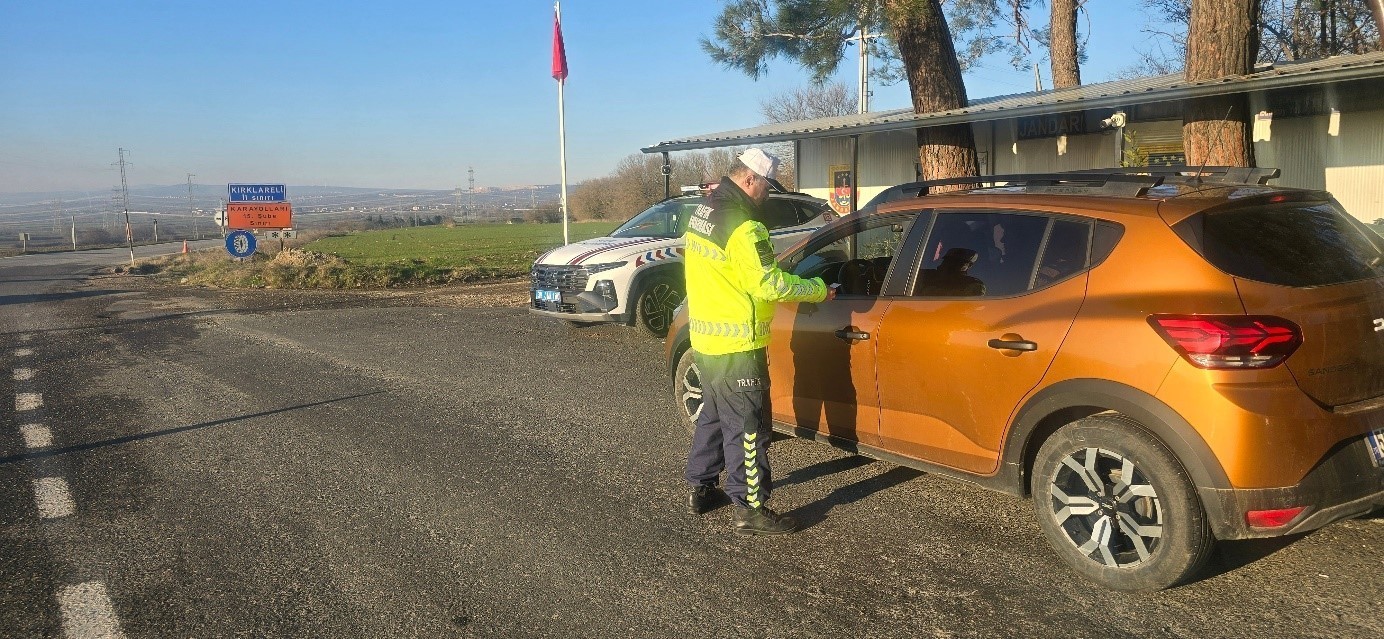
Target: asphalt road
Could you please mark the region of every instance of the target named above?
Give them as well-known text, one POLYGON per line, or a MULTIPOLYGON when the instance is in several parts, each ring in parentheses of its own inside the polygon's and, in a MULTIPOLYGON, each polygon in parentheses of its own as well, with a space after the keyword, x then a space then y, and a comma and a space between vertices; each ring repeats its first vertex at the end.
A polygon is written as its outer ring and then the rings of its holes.
POLYGON ((1384 519, 1352 519, 1299 538, 1225 545, 1202 580, 1145 596, 1114 593, 1086 584, 1063 567, 1043 543, 1027 502, 796 439, 775 444, 776 505, 805 521, 806 529, 785 539, 742 538, 731 532, 727 508, 700 518, 686 515, 680 475, 688 441, 670 400, 660 344, 624 327, 573 328, 526 314, 522 282, 419 292, 309 293, 183 289, 90 269, 128 257, 115 252, 0 259, 0 637, 574 637, 1351 637, 1384 636, 1384 519))

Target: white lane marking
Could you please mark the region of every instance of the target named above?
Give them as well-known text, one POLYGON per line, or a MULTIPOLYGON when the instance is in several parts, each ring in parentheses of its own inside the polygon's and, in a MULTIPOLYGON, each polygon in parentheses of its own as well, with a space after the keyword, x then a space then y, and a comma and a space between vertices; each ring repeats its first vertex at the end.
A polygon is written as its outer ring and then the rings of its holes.
POLYGON ((32 334, 21 334, 18 340, 22 343, 26 343, 30 342, 32 338, 32 334))
POLYGON ((76 511, 75 503, 72 498, 66 481, 60 477, 45 477, 33 481, 37 507, 42 518, 47 519, 55 519, 73 515, 76 511))
POLYGON ((66 586, 59 591, 58 596, 64 631, 68 639, 123 639, 124 635, 120 628, 119 622, 104 584, 100 582, 88 582, 74 586, 66 586))
POLYGON ((27 448, 45 448, 51 446, 53 442, 51 430, 43 425, 37 424, 27 424, 19 426, 20 431, 27 448))
POLYGON ((37 409, 43 405, 42 393, 17 393, 15 397, 15 411, 28 411, 37 409))
POLYGON ((33 355, 34 353, 33 349, 25 348, 21 348, 14 351, 14 355, 17 357, 25 357, 33 355))
POLYGON ((16 381, 27 381, 33 379, 34 373, 32 369, 26 368, 17 368, 13 370, 13 379, 16 381))

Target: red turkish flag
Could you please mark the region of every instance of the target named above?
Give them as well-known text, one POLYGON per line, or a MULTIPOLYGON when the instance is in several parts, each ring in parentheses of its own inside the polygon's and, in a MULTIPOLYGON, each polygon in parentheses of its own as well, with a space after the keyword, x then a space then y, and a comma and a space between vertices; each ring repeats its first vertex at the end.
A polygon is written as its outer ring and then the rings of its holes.
POLYGON ((555 10, 554 21, 553 42, 552 77, 557 80, 564 81, 568 76, 568 71, 565 53, 565 49, 561 29, 559 17, 555 10))

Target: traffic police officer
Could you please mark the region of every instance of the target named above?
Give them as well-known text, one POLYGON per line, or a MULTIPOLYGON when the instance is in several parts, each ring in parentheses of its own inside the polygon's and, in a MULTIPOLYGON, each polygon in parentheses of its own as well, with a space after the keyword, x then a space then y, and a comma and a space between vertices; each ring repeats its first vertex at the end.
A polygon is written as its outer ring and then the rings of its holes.
POLYGON ((820 302, 835 296, 819 277, 806 280, 780 270, 768 232, 759 219, 780 160, 755 147, 742 154, 703 205, 692 212, 686 236, 685 269, 691 343, 703 388, 703 404, 696 425, 685 477, 692 488, 688 509, 696 515, 712 510, 721 496, 715 487, 722 469, 728 470, 724 490, 736 507, 735 527, 738 532, 753 534, 786 534, 797 529, 794 518, 778 514, 764 506, 772 491, 767 448, 772 434, 768 389, 769 383, 765 351, 776 302, 820 302))

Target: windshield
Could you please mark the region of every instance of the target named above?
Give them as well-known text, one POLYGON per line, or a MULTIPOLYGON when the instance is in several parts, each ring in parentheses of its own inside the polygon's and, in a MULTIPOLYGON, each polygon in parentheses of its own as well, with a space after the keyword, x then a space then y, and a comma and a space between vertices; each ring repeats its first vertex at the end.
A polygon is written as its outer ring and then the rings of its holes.
POLYGON ((703 201, 699 196, 690 198, 679 198, 658 203, 632 218, 611 233, 611 237, 656 237, 667 238, 680 237, 686 230, 688 217, 687 212, 703 201))

